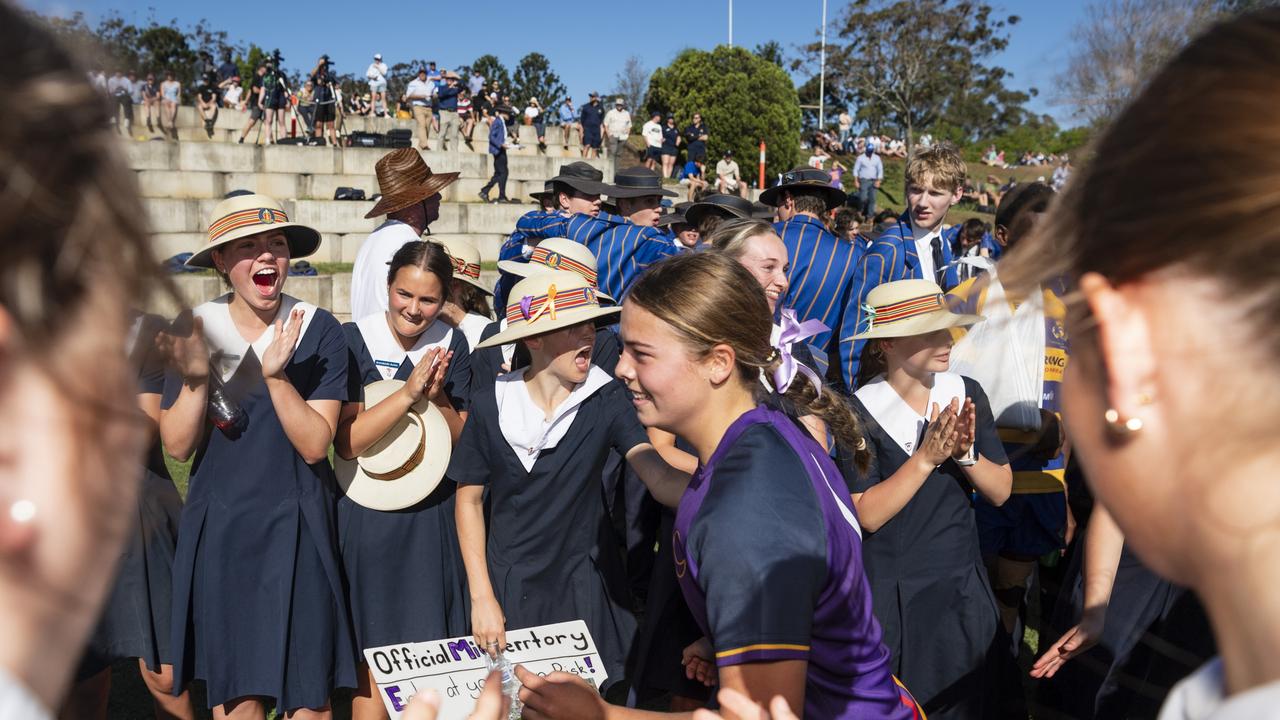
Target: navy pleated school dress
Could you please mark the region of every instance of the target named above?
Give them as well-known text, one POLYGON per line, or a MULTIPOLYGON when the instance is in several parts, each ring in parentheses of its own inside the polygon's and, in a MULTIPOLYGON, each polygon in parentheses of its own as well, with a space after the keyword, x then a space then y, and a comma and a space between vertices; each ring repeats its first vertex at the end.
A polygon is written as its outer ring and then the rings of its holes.
POLYGON ((469 418, 450 463, 448 475, 460 485, 487 485, 490 509, 486 554, 491 582, 509 628, 514 629, 579 619, 587 624, 612 682, 622 679, 625 659, 636 630, 622 552, 606 511, 600 478, 610 448, 622 456, 648 438, 623 387, 594 366, 584 384, 558 410, 576 407, 576 413, 555 445, 527 455, 528 468, 504 435, 499 396, 519 409, 527 399, 522 370, 499 377, 495 385, 474 395, 469 418))
MULTIPOLYGON (((995 715, 1004 698, 989 696, 996 680, 992 675, 1000 665, 991 659, 1005 650, 999 638, 998 611, 981 557, 972 500, 974 492, 961 468, 951 460, 939 465, 898 514, 863 539, 863 552, 875 610, 892 656, 894 673, 907 685, 929 718, 983 718, 995 715)), ((862 493, 895 473, 908 460, 924 433, 924 423, 881 377, 861 386, 853 398, 854 411, 861 417, 872 456, 870 468, 863 474, 842 457, 842 471, 852 493, 862 493)), ((1007 463, 985 392, 974 380, 949 373, 937 373, 931 401, 943 406, 955 397, 972 399, 977 413, 975 451, 995 464, 1007 463)))
MULTIPOLYGON (((170 636, 171 576, 182 501, 165 464, 158 437, 147 452, 138 499, 136 525, 122 555, 115 584, 104 608, 99 623, 91 637, 77 675, 79 679, 92 677, 119 659, 140 658, 152 672, 159 672, 160 665, 172 663, 170 636)), ((165 374, 164 363, 155 347, 156 334, 164 325, 164 320, 154 314, 137 317, 131 330, 129 353, 138 371, 139 393, 159 395, 163 393, 165 374)))
MULTIPOLYGON (((410 508, 389 512, 365 508, 344 495, 338 503, 339 542, 357 644, 359 650, 407 642, 422 642, 467 634, 465 585, 454 517, 455 484, 446 477, 431 495, 410 508), (386 561, 392 548, 397 561, 386 561)), ((438 319, 420 336, 412 349, 406 352, 396 339, 383 312, 343 326, 350 351, 350 402, 363 402, 365 385, 385 379, 406 380, 429 350, 437 347, 454 353, 445 377, 444 391, 457 411, 467 411, 471 370, 467 343, 463 334, 438 319)))
MULTIPOLYGON (((195 308, 211 351, 222 355, 210 367, 222 377, 226 393, 238 403, 249 418, 246 430, 235 440, 209 425, 204 446, 197 450, 174 563, 173 613, 175 692, 193 678, 206 681, 210 707, 244 696, 274 697, 279 711, 326 706, 335 687, 355 687, 355 650, 340 573, 333 513, 336 483, 328 460, 309 465, 292 446, 276 413, 262 375, 259 358, 271 343, 273 327, 251 344, 242 339, 228 313, 229 294, 195 308)), ((326 311, 284 295, 278 317, 287 318, 295 307, 306 311, 298 345, 284 372, 304 400, 346 400, 348 351, 341 325, 326 311)), ((170 407, 178 396, 183 379, 171 372, 166 380, 163 407, 170 407)))

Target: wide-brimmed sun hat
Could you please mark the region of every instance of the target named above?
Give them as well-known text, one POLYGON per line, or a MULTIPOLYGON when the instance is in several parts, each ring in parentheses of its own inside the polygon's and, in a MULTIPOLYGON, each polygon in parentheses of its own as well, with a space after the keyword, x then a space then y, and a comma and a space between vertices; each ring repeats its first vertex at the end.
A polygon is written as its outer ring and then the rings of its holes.
POLYGON ((487 294, 492 295, 492 290, 484 285, 481 281, 481 255, 478 249, 470 243, 460 238, 445 236, 429 236, 427 240, 442 245, 448 253, 453 265, 454 277, 474 286, 487 294))
POLYGON ((459 176, 460 172, 433 173, 417 150, 410 148, 399 148, 380 158, 375 165, 375 171, 382 197, 364 217, 372 218, 391 213, 427 199, 455 181, 459 176))
POLYGON ((557 175, 548 181, 554 183, 562 183, 580 192, 590 195, 603 195, 608 193, 611 187, 603 182, 603 172, 582 160, 561 165, 557 175))
MULTIPOLYGON (((339 486, 350 499, 363 507, 384 511, 393 511, 413 506, 426 498, 437 488, 444 476, 452 450, 449 428, 440 411, 424 396, 381 437, 356 459, 347 460, 335 455, 335 472, 339 486)), ((382 380, 370 384, 364 388, 364 403, 366 408, 372 407, 396 392, 405 384, 399 380, 382 380)))
POLYGON ((190 267, 213 268, 212 251, 237 239, 256 234, 276 230, 283 230, 288 243, 291 259, 306 257, 318 250, 321 239, 317 230, 290 221, 279 202, 267 196, 251 193, 224 199, 215 206, 210 216, 205 244, 184 263, 190 267))
POLYGON ((616 171, 613 185, 608 187, 607 194, 611 200, 652 196, 674 197, 678 194, 663 188, 661 176, 652 170, 641 166, 616 171))
POLYGON ((942 289, 933 281, 921 279, 908 279, 881 284, 870 291, 861 309, 863 320, 859 326, 859 332, 844 341, 883 338, 911 337, 949 328, 970 326, 983 320, 982 316, 954 313, 949 309, 942 289))
POLYGON ((610 302, 615 300, 608 295, 598 291, 598 261, 594 254, 584 245, 564 237, 553 237, 542 240, 532 250, 527 262, 520 262, 509 260, 499 261, 498 268, 503 271, 521 277, 526 277, 551 271, 564 271, 573 272, 584 278, 600 299, 610 302))
POLYGON ((748 218, 752 216, 752 202, 739 196, 720 193, 715 193, 706 196, 694 203, 685 210, 685 214, 690 224, 700 225, 703 219, 709 216, 718 216, 725 219, 748 218))
POLYGON ((786 191, 801 191, 815 193, 824 198, 828 210, 843 205, 849 198, 844 191, 830 185, 831 178, 828 172, 812 168, 804 167, 794 169, 783 174, 779 184, 763 191, 758 199, 763 203, 775 207, 781 202, 781 194, 786 191))
POLYGON ((476 349, 497 346, 558 330, 589 321, 609 321, 622 311, 620 307, 600 307, 596 292, 584 278, 576 273, 561 271, 548 271, 525 278, 516 284, 509 295, 510 301, 505 309, 506 329, 478 343, 476 349))

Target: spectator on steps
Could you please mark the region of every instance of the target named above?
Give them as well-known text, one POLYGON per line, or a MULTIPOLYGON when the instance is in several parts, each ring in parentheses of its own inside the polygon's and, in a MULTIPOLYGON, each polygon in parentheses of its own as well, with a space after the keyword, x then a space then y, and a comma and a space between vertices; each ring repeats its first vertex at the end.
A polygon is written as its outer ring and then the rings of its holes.
POLYGON ((305 133, 308 135, 313 135, 314 125, 315 108, 314 93, 314 84, 309 80, 307 80, 298 94, 296 107, 298 115, 303 121, 305 133))
POLYGON ((136 72, 131 71, 128 76, 131 83, 132 89, 130 97, 134 108, 141 111, 145 106, 146 101, 145 94, 145 90, 146 84, 143 80, 138 78, 136 72))
POLYGON ((399 148, 390 152, 376 162, 375 172, 382 197, 364 217, 371 218, 387 215, 386 220, 361 244, 353 267, 350 292, 352 318, 361 318, 386 310, 388 305, 388 266, 395 253, 408 242, 418 241, 431 223, 438 219, 442 190, 457 179, 459 172, 434 173, 414 148, 399 148))
POLYGON ((651 119, 642 126, 642 134, 646 143, 644 162, 645 167, 657 171, 662 158, 663 129, 661 123, 661 114, 656 112, 651 115, 651 119))
POLYGON ((214 139, 214 126, 217 120, 220 101, 216 75, 207 72, 196 96, 196 108, 202 120, 205 131, 209 139, 214 139))
POLYGON ((678 153, 678 146, 682 139, 675 120, 674 116, 668 115, 665 126, 662 131, 663 137, 661 148, 662 174, 664 178, 675 178, 675 166, 678 153))
POLYGON ((108 81, 108 91, 117 107, 117 111, 113 115, 113 124, 117 124, 126 136, 130 136, 133 118, 133 105, 132 101, 133 83, 117 68, 108 81))
POLYGON ((475 115, 476 115, 469 89, 463 88, 460 92, 458 98, 457 110, 461 124, 460 132, 462 140, 469 148, 473 147, 472 142, 472 135, 475 125, 476 120, 475 115))
POLYGON ((162 133, 164 129, 164 121, 168 119, 168 128, 174 140, 179 139, 176 127, 176 117, 181 95, 182 86, 176 79, 174 72, 170 70, 165 73, 166 80, 160 85, 161 97, 161 119, 162 133))
POLYGON ((482 201, 500 203, 518 203, 519 201, 507 198, 506 185, 508 177, 507 158, 507 149, 512 145, 509 139, 507 123, 515 111, 506 105, 495 108, 495 116, 490 125, 488 153, 493 156, 493 177, 478 191, 482 201), (490 200, 488 193, 495 185, 498 190, 497 200, 490 200))
POLYGON ((472 69, 467 88, 473 97, 477 96, 482 90, 485 84, 485 77, 477 69, 472 69))
POLYGON ((439 123, 440 131, 440 150, 458 150, 458 136, 460 129, 460 119, 458 111, 458 97, 461 90, 459 75, 452 71, 446 71, 443 76, 444 80, 444 87, 439 89, 437 93, 438 106, 440 115, 439 123))
MULTIPOLYGON (((314 87, 314 96, 316 105, 314 137, 321 138, 327 129, 330 143, 336 147, 338 143, 335 125, 337 115, 340 110, 337 106, 337 99, 333 76, 330 69, 330 63, 328 55, 322 55, 310 76, 314 87)), ((281 127, 283 129, 285 107, 283 97, 276 107, 281 127)), ((283 93, 283 89, 277 78, 274 84, 283 93)), ((268 105, 268 126, 270 130, 270 105, 268 105)), ((270 97, 271 90, 267 89, 263 92, 270 97)), ((271 83, 265 83, 266 88, 270 88, 271 83)), ((276 73, 280 72, 280 68, 275 68, 276 73)))
POLYGON ((625 100, 621 97, 616 97, 614 107, 605 114, 603 122, 604 134, 607 139, 608 157, 616 159, 622 146, 624 146, 632 130, 632 118, 625 106, 625 100))
POLYGON ((571 142, 571 133, 576 128, 581 139, 581 128, 578 124, 578 116, 573 106, 572 98, 566 98, 560 107, 558 112, 560 125, 562 130, 562 137, 563 147, 567 150, 571 142))
POLYGON ((589 158, 599 157, 602 141, 601 131, 603 122, 603 112, 598 94, 592 91, 589 103, 583 106, 580 117, 582 129, 582 156, 589 158))
POLYGON ((410 104, 417 129, 418 149, 423 150, 429 149, 428 141, 432 119, 431 103, 436 91, 434 83, 430 82, 427 68, 420 68, 416 78, 409 83, 402 100, 410 104))
POLYGON ((246 103, 249 113, 249 119, 241 134, 238 142, 243 143, 249 132, 262 121, 264 114, 263 102, 264 80, 267 71, 265 65, 259 65, 251 82, 246 103))
POLYGON ((725 150, 721 161, 716 164, 716 184, 717 192, 725 194, 735 194, 745 198, 747 194, 747 187, 741 178, 738 164, 734 161, 732 150, 725 150))
POLYGON ((533 125, 536 134, 538 146, 540 151, 545 151, 546 147, 545 136, 545 116, 537 98, 533 96, 524 111, 525 125, 533 125))
POLYGON ((160 92, 154 73, 148 73, 141 90, 148 131, 154 133, 160 122, 160 92))
POLYGON ((383 61, 380 53, 375 53, 372 62, 366 70, 366 75, 374 113, 381 117, 386 113, 386 95, 388 67, 383 61))

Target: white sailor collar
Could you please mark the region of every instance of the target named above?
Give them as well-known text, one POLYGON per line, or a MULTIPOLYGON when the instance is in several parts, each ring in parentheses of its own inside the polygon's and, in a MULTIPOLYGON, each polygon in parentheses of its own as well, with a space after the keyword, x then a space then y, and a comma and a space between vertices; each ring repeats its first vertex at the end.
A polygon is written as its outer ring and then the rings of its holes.
POLYGON ((527 471, 531 471, 541 452, 555 447, 563 439, 574 420, 579 407, 594 393, 610 383, 613 379, 603 370, 592 363, 585 381, 577 386, 561 404, 555 408, 549 420, 543 410, 535 404, 528 392, 524 377, 527 369, 522 369, 499 376, 495 384, 495 394, 500 428, 505 439, 527 471))
POLYGON ((390 326, 385 312, 377 312, 359 320, 356 324, 367 349, 382 379, 393 379, 407 357, 416 367, 431 348, 440 348, 447 351, 452 344, 454 329, 438 318, 418 337, 413 347, 406 351, 401 345, 390 326))
MULTIPOLYGON (((229 293, 197 306, 193 311, 193 316, 202 319, 205 340, 222 381, 228 382, 247 357, 251 349, 259 361, 273 340, 275 326, 273 320, 259 337, 251 343, 243 338, 229 314, 229 308, 233 295, 229 293)), ((311 304, 283 294, 275 319, 287 321, 296 308, 304 311, 298 342, 305 336, 318 308, 311 304)))
MULTIPOLYGON (((882 374, 860 387, 854 394, 889 437, 910 456, 922 438, 923 431, 928 423, 928 417, 919 415, 898 395, 882 374)), ((954 399, 958 399, 962 404, 966 395, 963 377, 954 373, 944 372, 934 374, 934 385, 930 392, 929 404, 937 403, 941 409, 954 399)))
POLYGON ((1280 682, 1273 682, 1226 697, 1224 674, 1221 657, 1216 657, 1173 687, 1160 711, 1159 720, 1252 720, 1277 716, 1276 708, 1280 706, 1280 682))

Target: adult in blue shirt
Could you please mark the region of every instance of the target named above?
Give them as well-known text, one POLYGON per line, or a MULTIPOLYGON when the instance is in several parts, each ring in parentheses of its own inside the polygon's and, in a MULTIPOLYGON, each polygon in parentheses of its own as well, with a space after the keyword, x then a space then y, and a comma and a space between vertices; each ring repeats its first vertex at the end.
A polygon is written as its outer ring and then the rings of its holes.
MULTIPOLYGON (((579 213, 593 217, 600 213, 601 197, 608 187, 603 181, 603 172, 585 162, 576 161, 560 166, 558 175, 545 182, 543 193, 532 194, 540 201, 540 208, 525 214, 517 222, 516 228, 500 249, 499 260, 525 262, 530 251, 547 235, 531 236, 526 232, 559 218, 564 219, 579 213)), ((505 308, 507 295, 519 278, 502 271, 494 290, 494 307, 505 308)))
POLYGON ((508 178, 507 153, 508 142, 507 123, 513 112, 512 108, 508 106, 499 106, 495 111, 495 116, 490 126, 488 153, 493 156, 493 177, 479 190, 479 195, 483 201, 504 203, 517 202, 508 198, 506 194, 506 183, 508 178), (491 201, 488 194, 489 190, 496 185, 499 193, 497 201, 491 201))
MULTIPOLYGON (((773 225, 786 246, 790 263, 788 274, 789 287, 783 306, 793 309, 801 321, 818 320, 830 329, 813 337, 812 346, 826 353, 829 362, 838 355, 838 335, 835 331, 841 327, 848 300, 853 272, 863 252, 860 244, 841 239, 829 232, 823 220, 829 211, 844 204, 847 198, 844 192, 830 186, 829 173, 811 168, 797 168, 783 174, 779 184, 764 191, 760 198, 764 204, 774 207, 779 221, 773 225)), ((829 373, 833 381, 836 373, 829 373)))
POLYGON ((876 199, 876 191, 881 186, 884 176, 883 162, 875 151, 875 143, 868 141, 865 147, 864 154, 858 157, 854 165, 855 184, 862 207, 864 216, 871 217, 875 215, 876 199))
MULTIPOLYGON (((574 128, 578 126, 578 115, 573 106, 572 98, 566 98, 560 106, 558 110, 558 117, 562 132, 562 141, 564 149, 568 149, 571 142, 571 133, 574 128)), ((581 136, 581 129, 578 134, 581 136)))
POLYGON ((584 244, 595 254, 598 264, 598 281, 600 290, 620 301, 631 284, 650 264, 679 252, 665 232, 654 226, 660 216, 661 197, 675 194, 662 188, 658 174, 642 166, 619 171, 615 176, 615 184, 605 188, 620 214, 601 212, 595 217, 580 212, 570 217, 555 215, 533 218, 519 226, 529 238, 539 239, 547 237, 563 236, 584 244))
POLYGON ((603 121, 603 113, 598 94, 593 91, 590 95, 590 102, 582 107, 580 119, 582 130, 582 156, 589 158, 598 157, 602 142, 601 130, 603 121))
POLYGON ((445 85, 439 89, 437 93, 438 107, 440 115, 440 150, 458 149, 458 133, 460 126, 460 119, 457 111, 458 97, 462 89, 459 83, 460 76, 451 71, 446 71, 444 75, 445 85))

